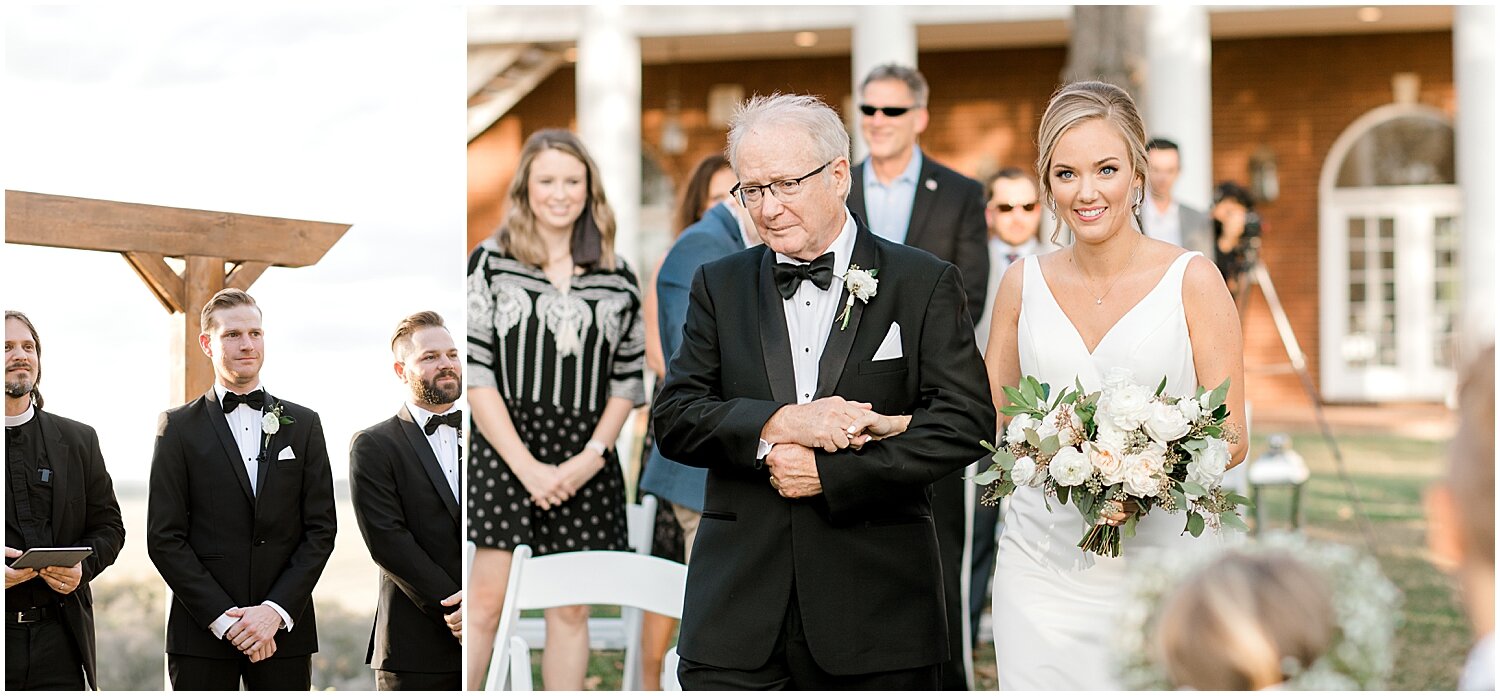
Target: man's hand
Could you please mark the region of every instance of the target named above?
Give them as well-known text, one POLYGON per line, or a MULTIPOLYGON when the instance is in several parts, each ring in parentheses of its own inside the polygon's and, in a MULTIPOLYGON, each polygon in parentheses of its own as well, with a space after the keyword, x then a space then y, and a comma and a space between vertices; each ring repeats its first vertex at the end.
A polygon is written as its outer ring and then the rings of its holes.
POLYGON ((815 450, 795 443, 775 445, 765 459, 766 465, 770 473, 770 484, 785 498, 802 498, 814 496, 822 493, 821 481, 816 467, 815 450))
POLYGON ((849 426, 862 414, 870 411, 871 405, 867 403, 849 401, 837 396, 830 396, 806 404, 790 405, 779 409, 767 422, 762 431, 761 439, 771 443, 795 443, 805 447, 822 449, 831 453, 850 446, 849 426))
POLYGON ((232 643, 236 649, 252 657, 269 643, 273 652, 275 648, 272 639, 281 625, 281 616, 273 609, 265 604, 249 607, 229 609, 225 614, 240 619, 226 631, 224 638, 232 643))
MULTIPOLYGON (((14 586, 29 581, 38 575, 35 568, 15 569, 8 566, 5 569, 5 588, 9 589, 14 586)), ((7 546, 5 546, 5 558, 16 558, 22 555, 21 551, 7 546)))
POLYGON ((456 607, 454 611, 445 615, 444 620, 453 636, 463 643, 463 620, 461 603, 465 592, 461 589, 457 592, 440 602, 442 606, 456 607))
POLYGON ((76 590, 82 581, 81 562, 71 567, 50 566, 41 569, 39 573, 46 583, 55 591, 61 594, 69 594, 76 590))
POLYGON ((259 647, 246 654, 252 663, 258 662, 269 658, 276 652, 277 648, 273 637, 261 643, 259 647))

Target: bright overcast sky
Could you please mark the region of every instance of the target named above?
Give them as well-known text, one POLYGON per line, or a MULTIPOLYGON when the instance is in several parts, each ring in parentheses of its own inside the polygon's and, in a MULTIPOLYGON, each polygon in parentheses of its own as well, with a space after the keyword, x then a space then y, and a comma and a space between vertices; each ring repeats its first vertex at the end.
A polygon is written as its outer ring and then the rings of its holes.
MULTIPOLYGON (((429 308, 447 317, 461 350, 464 343, 465 177, 465 43, 463 7, 275 8, 202 3, 163 7, 110 6, 10 9, 4 16, 4 108, 0 110, 0 169, 6 189, 351 224, 345 236, 314 267, 269 269, 250 289, 265 313, 266 361, 261 377, 269 391, 321 413, 336 479, 347 478, 347 445, 353 433, 394 414, 406 393, 390 369, 389 334, 400 317, 429 308)), ((4 307, 28 312, 42 337, 42 389, 50 411, 86 422, 98 430, 107 464, 116 480, 146 480, 157 414, 168 406, 171 318, 121 257, 115 254, 5 244, 0 285, 4 307)))

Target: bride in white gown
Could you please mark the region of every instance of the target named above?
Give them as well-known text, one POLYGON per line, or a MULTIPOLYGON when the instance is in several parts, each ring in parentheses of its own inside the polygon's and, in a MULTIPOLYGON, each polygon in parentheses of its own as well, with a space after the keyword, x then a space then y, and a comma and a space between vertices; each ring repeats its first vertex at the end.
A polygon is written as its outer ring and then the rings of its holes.
MULTIPOLYGON (((1146 156, 1144 127, 1130 96, 1111 84, 1084 82, 1064 86, 1054 96, 1043 117, 1038 142, 1041 185, 1047 205, 1073 231, 1074 243, 1055 252, 1027 259, 1004 276, 993 311, 986 362, 996 407, 1006 405, 1002 385, 1016 385, 1027 374, 1058 389, 1079 380, 1086 391, 1097 391, 1112 367, 1130 368, 1137 382, 1154 385, 1166 375, 1168 395, 1191 396, 1199 384, 1216 385, 1231 377, 1228 399, 1233 427, 1244 433, 1242 337, 1235 305, 1212 259, 1140 234, 1138 206, 1144 198, 1146 156)), ((1039 488, 1021 487, 1012 495, 999 545, 993 593, 993 621, 1000 690, 1118 689, 1109 658, 1114 614, 1120 610, 1133 559, 1152 546, 1192 554, 1214 543, 1211 531, 1196 539, 1183 533, 1185 516, 1156 509, 1141 520, 1118 558, 1094 556, 1076 547, 1090 523, 1074 507, 1053 502, 1049 512, 1039 488)), ((1245 458, 1245 441, 1231 447, 1234 464, 1245 458)), ((1113 514, 1109 523, 1119 524, 1125 515, 1113 514)))

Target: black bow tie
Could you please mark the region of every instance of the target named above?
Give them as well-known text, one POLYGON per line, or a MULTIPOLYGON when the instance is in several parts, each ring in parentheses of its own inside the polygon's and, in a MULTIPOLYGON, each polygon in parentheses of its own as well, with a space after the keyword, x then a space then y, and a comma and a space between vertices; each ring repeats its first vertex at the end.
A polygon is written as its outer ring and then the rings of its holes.
POLYGON ((227 390, 222 399, 223 412, 228 413, 234 410, 242 403, 256 410, 263 410, 266 402, 266 393, 259 389, 245 395, 241 395, 227 390))
POLYGON ((796 292, 803 280, 811 280, 818 289, 827 290, 830 286, 833 278, 834 256, 833 252, 827 252, 808 264, 776 263, 773 268, 773 277, 780 295, 785 299, 790 299, 796 292))
POLYGON ((433 416, 428 419, 423 429, 427 435, 432 435, 440 425, 449 425, 457 430, 461 427, 462 419, 462 411, 457 409, 447 413, 433 416))

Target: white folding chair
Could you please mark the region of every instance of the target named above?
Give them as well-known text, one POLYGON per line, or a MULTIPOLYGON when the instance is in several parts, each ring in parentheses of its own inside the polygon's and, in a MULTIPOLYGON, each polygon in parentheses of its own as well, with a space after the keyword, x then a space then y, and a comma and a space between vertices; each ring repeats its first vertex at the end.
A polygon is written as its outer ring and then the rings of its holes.
POLYGON ((668 650, 664 658, 660 683, 663 691, 682 691, 677 673, 680 660, 675 645, 668 650))
MULTIPOLYGON (((591 650, 630 650, 639 647, 639 637, 643 620, 641 613, 634 609, 622 608, 620 617, 591 618, 588 623, 591 650)), ((627 542, 635 553, 650 555, 654 535, 655 517, 658 506, 658 498, 649 494, 644 496, 640 504, 628 504, 626 508, 627 542)), ((519 619, 517 633, 531 645, 541 645, 545 635, 545 623, 542 618, 528 617, 519 619)), ((627 665, 625 688, 637 690, 641 688, 641 680, 638 669, 633 670, 627 665)))
MULTIPOLYGON (((512 645, 521 611, 575 605, 611 605, 637 609, 681 619, 687 566, 646 554, 608 551, 565 552, 532 559, 530 548, 523 545, 515 548, 509 580, 485 690, 504 690, 511 667, 515 651, 512 645)), ((638 681, 634 687, 628 680, 621 684, 627 690, 639 690, 640 637, 637 629, 629 641, 625 654, 626 672, 638 681)), ((509 682, 520 683, 512 675, 509 682)))

